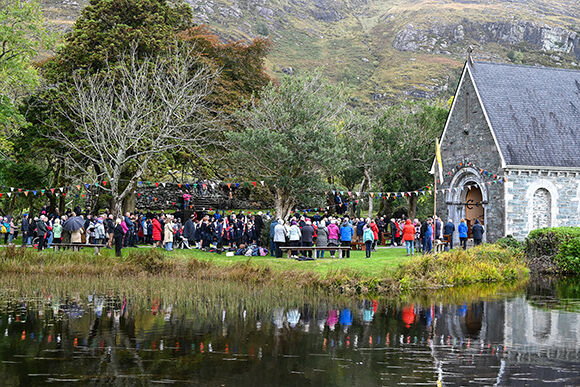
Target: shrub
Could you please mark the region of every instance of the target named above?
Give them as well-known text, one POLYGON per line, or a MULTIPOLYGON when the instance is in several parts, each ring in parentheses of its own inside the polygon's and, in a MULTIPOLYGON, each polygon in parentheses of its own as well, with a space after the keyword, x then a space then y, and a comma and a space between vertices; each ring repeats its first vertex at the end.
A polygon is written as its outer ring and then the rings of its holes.
POLYGON ((563 243, 559 247, 559 251, 554 260, 555 262, 562 271, 567 273, 580 274, 580 237, 575 237, 563 243))
POLYGON ((535 258, 544 256, 555 257, 558 253, 560 246, 574 238, 580 237, 580 227, 560 227, 558 228, 544 228, 531 231, 528 236, 525 243, 525 252, 529 258, 535 258))
POLYGON ((515 239, 512 235, 508 235, 508 236, 501 238, 496 241, 496 244, 503 248, 510 249, 518 250, 518 251, 522 249, 524 245, 523 242, 521 242, 515 239))
POLYGON ((417 257, 399 267, 395 274, 395 278, 399 280, 402 291, 416 288, 428 288, 480 283, 511 281, 516 279, 523 278, 528 274, 521 252, 512 249, 508 249, 492 244, 486 244, 466 251, 462 249, 454 249, 449 252, 443 253, 433 256, 429 255, 417 257))

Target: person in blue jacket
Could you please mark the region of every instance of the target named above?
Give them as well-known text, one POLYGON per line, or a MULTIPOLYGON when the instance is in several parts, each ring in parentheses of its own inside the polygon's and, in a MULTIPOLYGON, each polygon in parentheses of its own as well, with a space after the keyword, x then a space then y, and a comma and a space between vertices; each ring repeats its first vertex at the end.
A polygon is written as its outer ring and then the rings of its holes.
POLYGON ((433 244, 433 235, 434 229, 433 231, 434 224, 433 226, 433 221, 430 217, 427 221, 427 225, 424 236, 423 247, 423 254, 427 254, 431 253, 433 244))
MULTIPOLYGON (((354 230, 349 221, 345 220, 340 229, 340 232, 341 246, 348 247, 350 248, 353 235, 354 235, 354 230)), ((346 258, 350 258, 350 249, 349 249, 347 250, 346 251, 346 258)))
POLYGON ((462 246, 464 250, 466 250, 468 234, 468 228, 465 219, 461 219, 461 221, 459 225, 458 224, 458 229, 460 240, 461 246, 462 246))

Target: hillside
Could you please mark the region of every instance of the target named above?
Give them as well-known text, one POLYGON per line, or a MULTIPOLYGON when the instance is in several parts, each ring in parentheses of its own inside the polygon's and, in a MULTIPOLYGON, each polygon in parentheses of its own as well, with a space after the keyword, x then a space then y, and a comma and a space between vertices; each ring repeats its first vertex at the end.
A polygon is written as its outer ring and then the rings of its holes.
MULTIPOLYGON (((467 47, 474 46, 474 58, 505 62, 514 61, 529 64, 569 67, 580 67, 580 10, 576 0, 422 0, 188 0, 194 9, 197 20, 210 25, 223 39, 245 39, 257 36, 267 36, 276 43, 267 61, 268 70, 273 74, 290 73, 320 66, 325 66, 328 76, 347 85, 358 103, 389 101, 402 97, 425 98, 448 95, 455 87, 459 72, 466 56, 467 47)), ((54 25, 63 30, 70 27, 86 0, 66 0, 62 2, 42 0, 46 15, 54 25)))

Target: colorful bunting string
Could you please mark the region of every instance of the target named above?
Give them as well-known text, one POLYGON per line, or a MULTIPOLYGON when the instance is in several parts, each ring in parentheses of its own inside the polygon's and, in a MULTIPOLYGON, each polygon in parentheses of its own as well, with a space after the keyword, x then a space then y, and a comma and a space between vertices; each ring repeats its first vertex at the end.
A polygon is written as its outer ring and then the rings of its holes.
MULTIPOLYGON (((411 196, 432 195, 433 191, 432 187, 428 186, 417 190, 396 192, 360 191, 345 191, 341 190, 323 191, 326 196, 330 191, 334 195, 339 194, 346 199, 344 202, 349 205, 364 203, 364 200, 377 198, 386 200, 391 199, 395 200, 411 196)), ((83 186, 88 190, 92 186, 100 188, 106 188, 110 185, 108 181, 102 181, 94 183, 84 183, 76 185, 55 188, 37 189, 29 189, 1 186, 0 187, 8 189, 17 196, 23 193, 26 197, 31 193, 36 197, 39 193, 42 196, 49 191, 53 195, 59 196, 58 189, 64 198, 74 187, 80 192, 83 186)), ((456 172, 466 168, 470 168, 479 172, 480 175, 489 179, 484 183, 489 185, 498 184, 507 182, 507 178, 503 176, 486 169, 476 167, 471 161, 461 161, 457 165, 446 172, 443 176, 454 176, 456 172)), ((208 187, 215 188, 220 186, 232 190, 234 187, 238 190, 241 186, 247 188, 252 187, 256 188, 258 181, 263 188, 269 183, 263 180, 253 180, 244 182, 201 183, 201 188, 206 191, 208 187)), ((188 190, 192 185, 194 189, 198 189, 198 183, 176 183, 144 181, 137 181, 137 187, 150 187, 154 184, 157 189, 161 185, 162 187, 175 186, 182 190, 184 184, 188 190)), ((449 192, 452 188, 444 188, 436 190, 438 192, 449 192)), ((0 197, 4 196, 5 192, 0 192, 0 197)), ((158 200, 149 196, 148 200, 158 200)), ((137 198, 142 196, 136 192, 137 198)), ((81 193, 81 197, 85 197, 85 193, 81 193)), ((453 188, 457 190, 460 188, 453 188)))

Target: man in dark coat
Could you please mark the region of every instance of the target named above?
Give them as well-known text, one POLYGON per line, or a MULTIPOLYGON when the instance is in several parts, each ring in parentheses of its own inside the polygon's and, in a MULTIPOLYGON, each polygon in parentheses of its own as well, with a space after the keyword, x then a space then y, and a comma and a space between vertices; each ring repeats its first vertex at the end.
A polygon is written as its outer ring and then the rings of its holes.
POLYGON ((440 239, 442 232, 441 234, 443 224, 442 224, 441 220, 437 217, 435 217, 434 222, 435 226, 435 230, 434 239, 440 239))
POLYGON ((195 245, 195 225, 193 221, 195 215, 192 214, 189 219, 185 222, 183 232, 184 242, 186 246, 187 250, 188 249, 192 248, 190 246, 191 244, 195 245))
POLYGON ((113 219, 113 215, 109 214, 106 218, 104 222, 105 230, 105 232, 107 236, 107 248, 112 248, 113 241, 115 228, 115 222, 113 219))
POLYGON ((479 245, 482 243, 482 239, 484 231, 483 227, 480 223, 478 219, 476 219, 474 224, 472 228, 472 232, 474 243, 475 246, 479 245))
POLYGON ((264 228, 264 224, 262 216, 262 212, 258 212, 257 216, 256 216, 254 221, 256 238, 256 244, 261 247, 261 237, 262 231, 264 228))
MULTIPOLYGON (((396 245, 396 235, 397 231, 396 222, 394 218, 393 217, 390 221, 391 242, 391 247, 397 246, 396 245)), ((423 236, 420 237, 423 238, 423 236)))
POLYGON ((126 225, 128 229, 125 239, 124 238, 125 243, 125 247, 134 247, 135 243, 134 238, 134 234, 135 226, 131 218, 131 213, 127 212, 124 219, 126 225))
POLYGON ((454 225, 452 220, 450 218, 446 224, 445 224, 443 232, 444 238, 448 237, 449 235, 450 245, 450 249, 453 249, 453 236, 455 229, 455 225, 454 225))
POLYGON ((23 248, 27 243, 28 235, 29 223, 28 214, 24 214, 23 216, 21 228, 22 234, 22 244, 23 248))
POLYGON ((46 235, 48 231, 47 224, 46 226, 45 220, 47 219, 45 215, 41 215, 39 219, 36 223, 36 227, 37 233, 39 240, 38 245, 38 249, 39 253, 44 247, 46 240, 46 235))
POLYGON ((270 255, 273 257, 277 256, 276 255, 276 245, 274 241, 274 236, 275 228, 278 223, 278 221, 279 220, 275 219, 271 222, 270 227, 270 255))
MULTIPOLYGON (((302 246, 305 247, 312 247, 313 245, 313 241, 314 229, 310 221, 307 221, 301 231, 302 231, 302 246)), ((312 250, 307 250, 309 251, 304 251, 303 254, 308 256, 308 257, 312 258, 312 250)))

